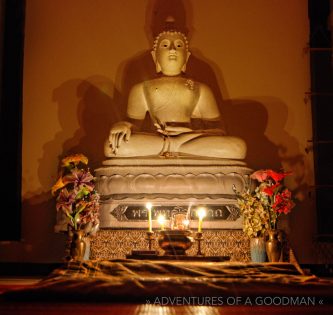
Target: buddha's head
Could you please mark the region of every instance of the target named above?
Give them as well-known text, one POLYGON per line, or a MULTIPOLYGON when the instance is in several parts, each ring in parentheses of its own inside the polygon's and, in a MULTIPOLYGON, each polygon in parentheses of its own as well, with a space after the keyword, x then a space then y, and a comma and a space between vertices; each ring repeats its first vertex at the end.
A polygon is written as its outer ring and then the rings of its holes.
POLYGON ((175 31, 164 31, 159 34, 154 41, 154 45, 153 49, 151 53, 156 66, 156 72, 161 72, 165 75, 170 76, 174 76, 178 75, 186 70, 186 64, 191 53, 188 50, 188 42, 186 37, 183 33, 175 31))

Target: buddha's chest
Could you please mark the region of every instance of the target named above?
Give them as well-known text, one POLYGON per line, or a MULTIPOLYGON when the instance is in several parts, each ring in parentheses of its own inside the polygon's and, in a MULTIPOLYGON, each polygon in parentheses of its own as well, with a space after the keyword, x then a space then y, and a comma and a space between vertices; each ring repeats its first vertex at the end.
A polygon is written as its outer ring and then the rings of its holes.
POLYGON ((164 78, 148 81, 145 84, 145 92, 148 105, 151 112, 158 116, 163 113, 163 115, 176 117, 179 116, 183 117, 186 116, 190 116, 193 111, 198 99, 198 85, 193 81, 188 79, 171 77, 172 78, 164 78))

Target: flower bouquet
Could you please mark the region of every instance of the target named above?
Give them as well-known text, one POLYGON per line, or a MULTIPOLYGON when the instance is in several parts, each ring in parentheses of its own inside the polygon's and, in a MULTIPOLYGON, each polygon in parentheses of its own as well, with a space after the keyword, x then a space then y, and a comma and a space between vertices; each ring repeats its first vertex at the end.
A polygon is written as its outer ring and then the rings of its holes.
POLYGON ((278 217, 283 213, 288 214, 295 205, 292 199, 291 192, 282 182, 284 178, 291 174, 284 172, 277 172, 270 170, 259 170, 251 174, 250 178, 259 182, 259 185, 254 189, 247 188, 244 192, 240 193, 236 191, 235 186, 233 189, 237 196, 238 205, 243 216, 243 231, 250 237, 256 237, 264 234, 265 231, 269 229, 276 229, 278 217))
POLYGON ((255 189, 247 188, 244 192, 240 193, 233 187, 234 190, 237 195, 237 199, 241 214, 243 215, 243 231, 248 235, 250 239, 262 237, 266 234, 268 235, 268 240, 266 242, 266 250, 270 261, 279 261, 281 254, 281 244, 275 245, 280 248, 276 252, 275 256, 271 254, 271 250, 267 251, 267 248, 272 246, 267 246, 268 241, 277 243, 280 233, 276 230, 278 218, 282 213, 288 214, 295 205, 292 199, 290 190, 283 185, 283 179, 291 173, 283 172, 276 172, 272 170, 258 170, 249 177, 259 182, 255 189))
POLYGON ((277 225, 278 217, 282 214, 288 214, 295 205, 292 199, 291 191, 283 184, 283 179, 287 176, 291 174, 287 172, 276 172, 272 170, 260 170, 253 173, 250 177, 258 181, 259 185, 255 190, 255 195, 258 200, 267 212, 268 216, 268 229, 276 229, 277 225))
POLYGON ((95 179, 90 172, 89 168, 87 167, 88 161, 87 157, 81 154, 75 154, 62 159, 61 169, 59 178, 56 183, 52 188, 52 195, 56 197, 56 211, 62 211, 68 219, 68 225, 71 230, 76 230, 87 229, 87 226, 94 227, 99 225, 99 195, 95 189, 95 179))

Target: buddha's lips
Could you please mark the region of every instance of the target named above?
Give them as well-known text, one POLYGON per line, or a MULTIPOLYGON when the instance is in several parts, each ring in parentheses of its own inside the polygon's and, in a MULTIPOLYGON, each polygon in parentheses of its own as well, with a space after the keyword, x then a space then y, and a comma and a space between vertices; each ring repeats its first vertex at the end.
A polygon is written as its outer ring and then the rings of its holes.
POLYGON ((169 59, 172 60, 176 60, 177 59, 177 55, 175 54, 169 54, 169 59))

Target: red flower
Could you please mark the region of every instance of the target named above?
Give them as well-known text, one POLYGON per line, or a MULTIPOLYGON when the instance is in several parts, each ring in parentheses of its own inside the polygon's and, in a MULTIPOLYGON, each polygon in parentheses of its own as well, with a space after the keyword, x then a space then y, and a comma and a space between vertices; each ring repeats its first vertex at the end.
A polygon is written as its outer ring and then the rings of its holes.
POLYGON ((263 192, 267 194, 268 196, 272 196, 275 192, 276 188, 277 188, 281 185, 278 183, 271 186, 268 186, 263 189, 263 192))
POLYGON ((276 182, 278 183, 279 182, 287 176, 291 174, 291 172, 283 172, 279 173, 272 170, 267 170, 266 173, 267 171, 267 176, 271 178, 276 182))
POLYGON ((280 193, 278 193, 275 197, 275 201, 272 207, 273 208, 275 212, 280 213, 288 214, 295 205, 293 201, 291 199, 291 193, 287 188, 280 193))

